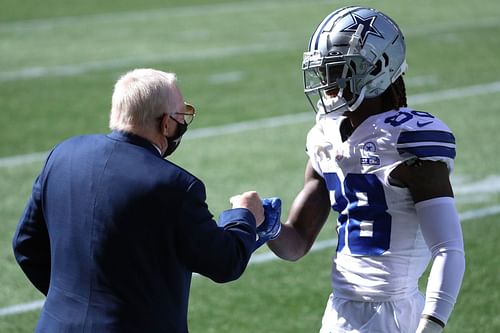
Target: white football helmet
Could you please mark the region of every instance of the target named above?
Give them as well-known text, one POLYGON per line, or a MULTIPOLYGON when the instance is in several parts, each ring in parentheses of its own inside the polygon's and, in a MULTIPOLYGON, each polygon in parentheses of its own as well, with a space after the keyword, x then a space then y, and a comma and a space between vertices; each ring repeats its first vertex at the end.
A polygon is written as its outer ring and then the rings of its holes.
POLYGON ((375 9, 352 6, 339 9, 329 14, 319 25, 313 34, 309 42, 308 51, 304 53, 302 67, 304 78, 304 91, 314 110, 319 113, 328 113, 336 117, 347 111, 355 111, 365 98, 372 98, 380 95, 406 71, 407 67, 405 58, 406 48, 403 34, 395 22, 387 16, 375 9))

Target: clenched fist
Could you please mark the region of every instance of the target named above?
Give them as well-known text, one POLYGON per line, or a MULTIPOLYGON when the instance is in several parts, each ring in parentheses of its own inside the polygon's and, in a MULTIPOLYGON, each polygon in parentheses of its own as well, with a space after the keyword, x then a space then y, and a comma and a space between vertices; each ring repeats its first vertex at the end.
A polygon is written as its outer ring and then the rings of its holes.
POLYGON ((248 191, 238 195, 236 195, 230 198, 230 202, 233 208, 245 208, 249 210, 254 216, 256 221, 256 225, 258 226, 263 223, 264 219, 264 209, 260 197, 256 191, 248 191))

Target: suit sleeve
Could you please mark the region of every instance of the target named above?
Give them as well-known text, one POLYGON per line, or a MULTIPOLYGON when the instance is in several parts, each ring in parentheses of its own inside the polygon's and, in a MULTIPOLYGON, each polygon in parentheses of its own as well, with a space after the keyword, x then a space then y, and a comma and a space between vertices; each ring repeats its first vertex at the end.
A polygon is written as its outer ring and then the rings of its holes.
POLYGON ((245 209, 232 209, 221 213, 220 226, 214 221, 206 203, 205 186, 199 181, 195 181, 190 186, 183 201, 181 210, 180 223, 178 227, 177 246, 181 260, 190 270, 208 277, 214 281, 221 283, 238 279, 244 271, 250 258, 256 239, 255 219, 251 212, 245 209))
POLYGON ((39 291, 46 295, 49 287, 51 262, 50 255, 50 245, 48 233, 41 206, 41 178, 39 175, 34 183, 31 196, 21 217, 14 235, 12 244, 15 258, 21 268, 28 278, 39 291))

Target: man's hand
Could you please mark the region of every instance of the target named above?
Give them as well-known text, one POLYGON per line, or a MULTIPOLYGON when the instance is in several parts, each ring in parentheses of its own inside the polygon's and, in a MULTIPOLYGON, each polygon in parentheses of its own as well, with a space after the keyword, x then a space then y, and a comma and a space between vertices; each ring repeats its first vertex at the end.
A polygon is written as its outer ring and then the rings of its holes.
POLYGON ((233 208, 245 208, 249 210, 254 216, 256 221, 256 226, 259 227, 264 221, 264 209, 260 198, 257 192, 253 191, 248 191, 230 198, 230 202, 233 208))

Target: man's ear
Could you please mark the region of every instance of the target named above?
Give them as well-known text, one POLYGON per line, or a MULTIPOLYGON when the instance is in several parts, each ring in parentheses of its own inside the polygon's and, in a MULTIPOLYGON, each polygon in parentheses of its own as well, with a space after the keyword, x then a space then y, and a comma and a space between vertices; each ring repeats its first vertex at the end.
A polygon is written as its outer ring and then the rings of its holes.
POLYGON ((168 114, 164 114, 160 122, 160 132, 161 132, 163 136, 168 136, 169 119, 169 115, 168 114))

